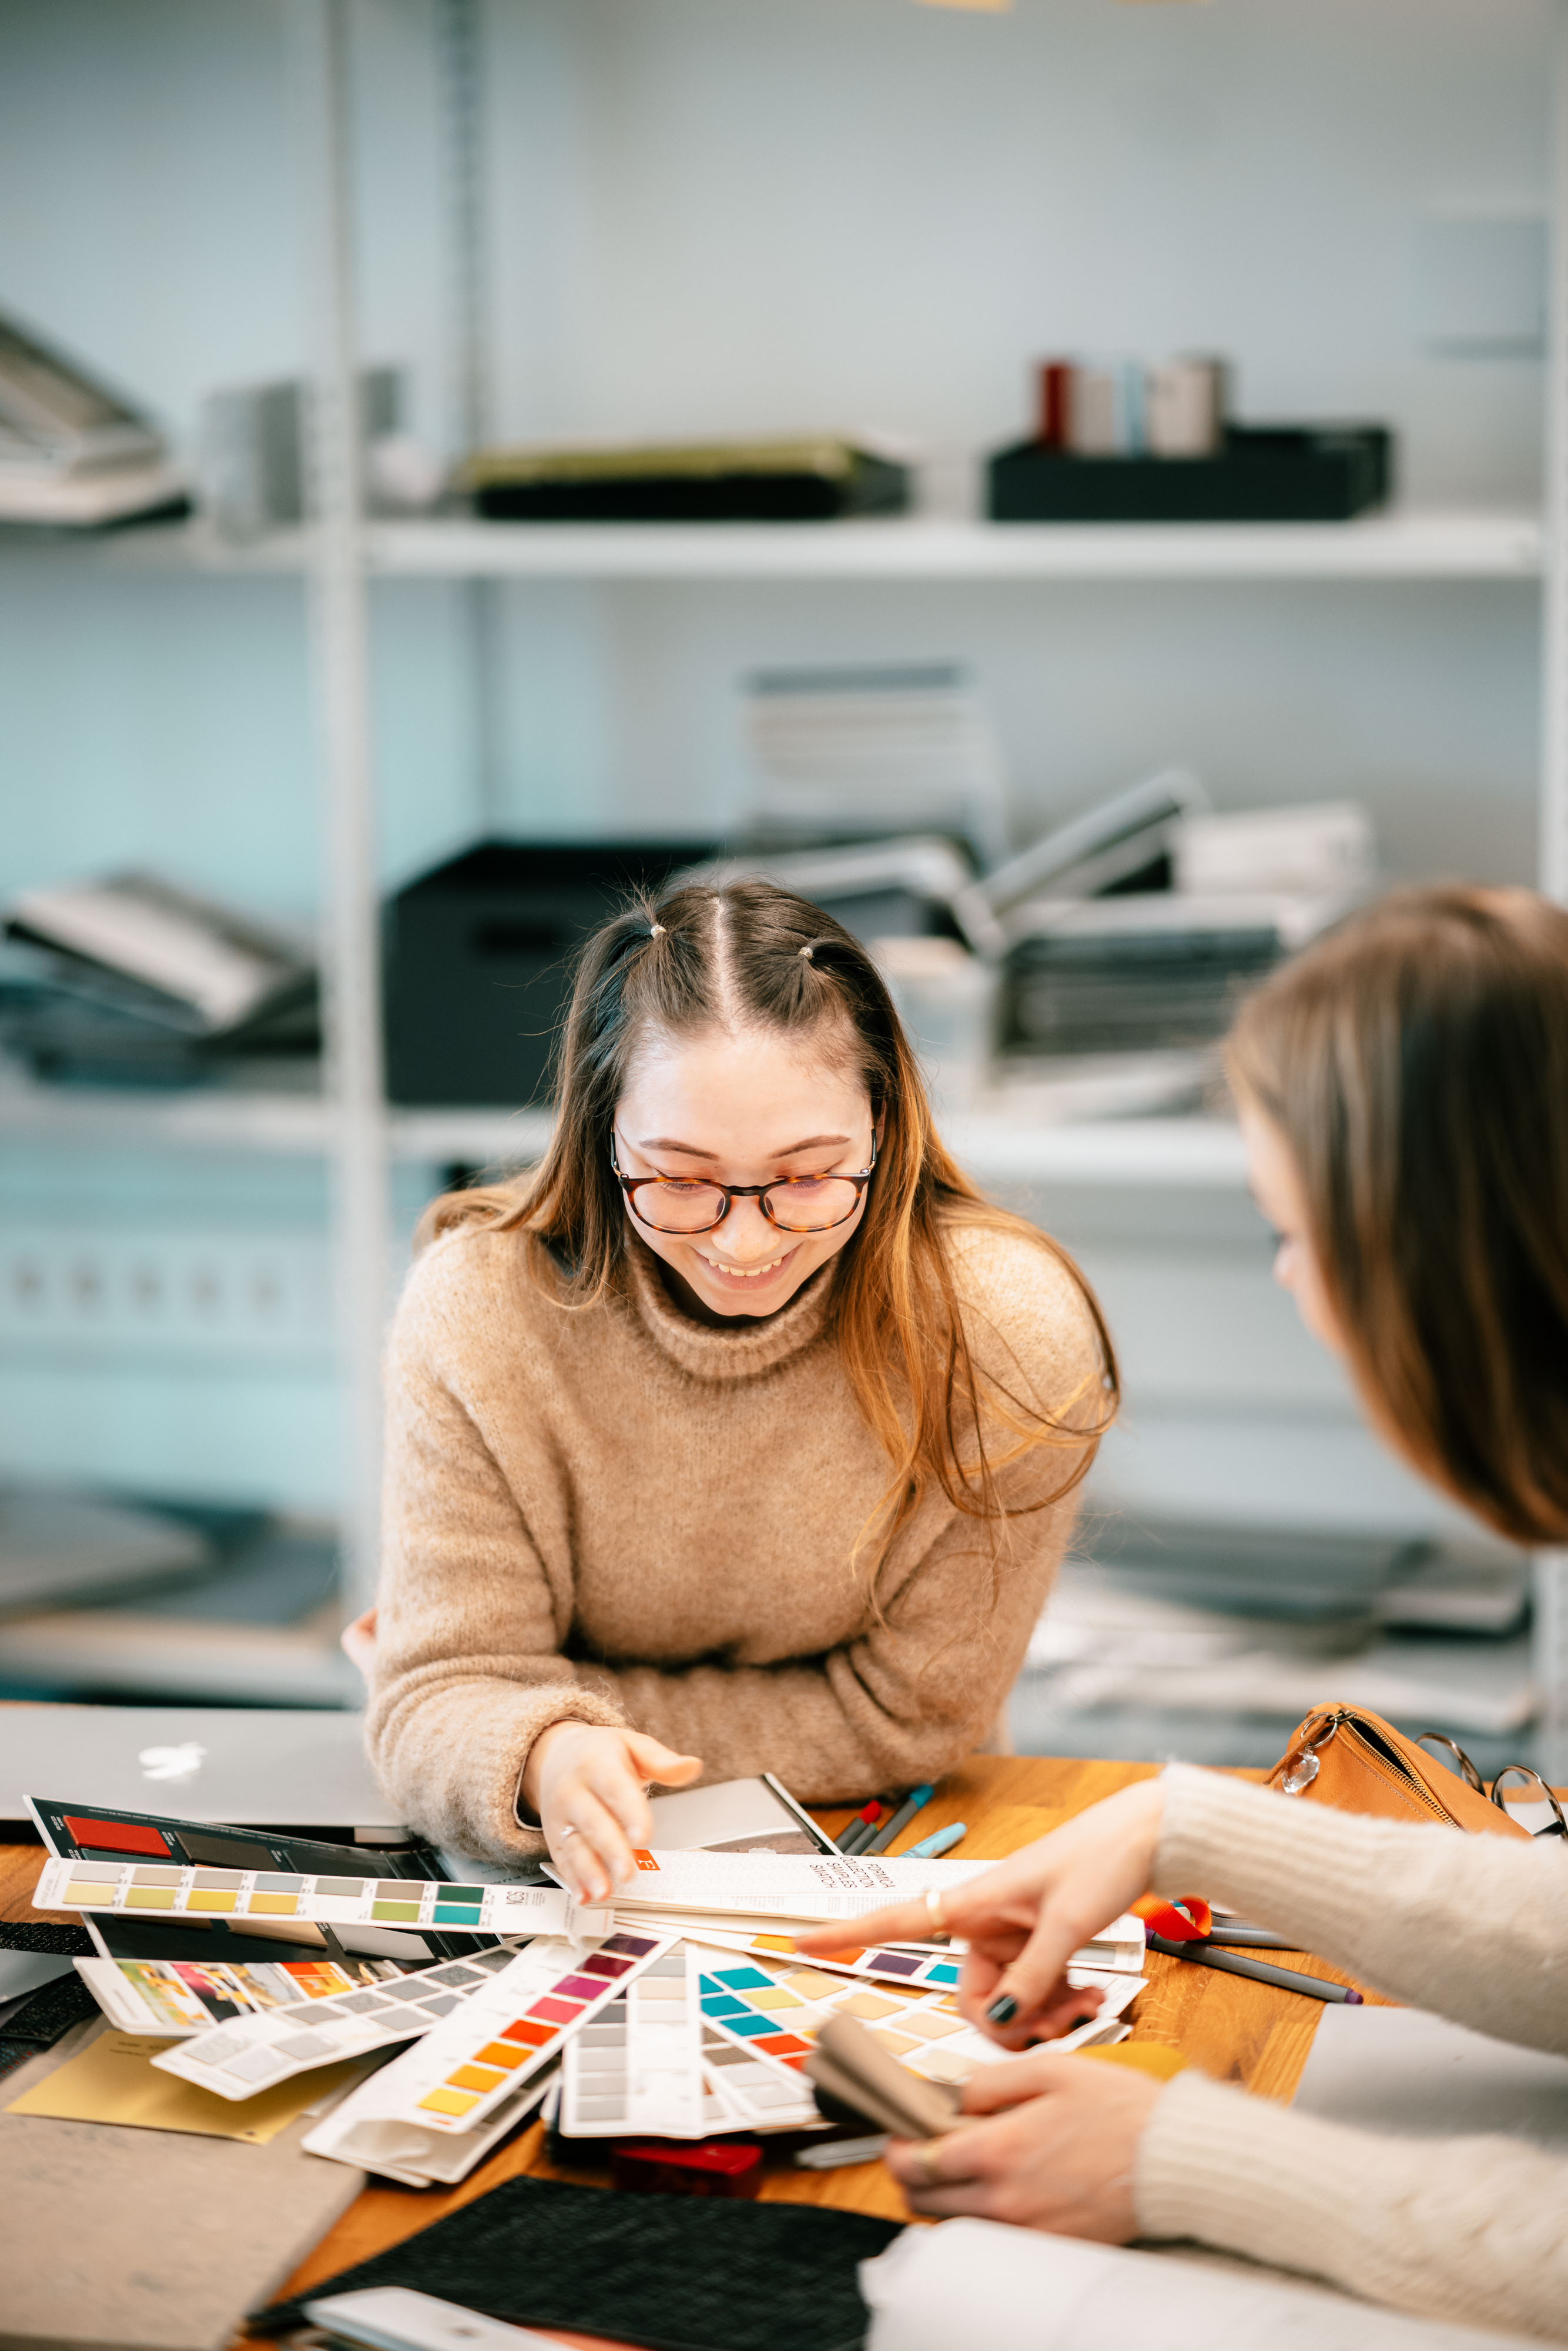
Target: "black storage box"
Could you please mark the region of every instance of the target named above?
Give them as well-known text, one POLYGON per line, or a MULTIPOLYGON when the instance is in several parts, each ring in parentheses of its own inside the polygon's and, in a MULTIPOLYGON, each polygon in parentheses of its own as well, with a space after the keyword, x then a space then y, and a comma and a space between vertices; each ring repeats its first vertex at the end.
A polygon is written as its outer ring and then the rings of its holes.
POLYGON ((478 513, 489 519, 541 522, 818 522, 851 515, 902 512, 909 505, 909 468, 845 442, 817 441, 647 453, 636 465, 611 455, 479 453, 466 469, 478 513))
POLYGON ((988 462, 988 513, 993 520, 1018 522, 1327 522, 1343 520, 1385 501, 1392 486, 1392 435, 1386 426, 1229 427, 1221 451, 1210 457, 1084 456, 1026 442, 999 451, 988 462))
POLYGON ((673 871, 715 855, 717 844, 706 842, 539 844, 487 841, 417 880, 393 897, 385 914, 385 999, 388 1092, 399 1104, 517 1106, 545 1102, 555 1035, 570 993, 571 952, 633 889, 661 885, 673 871))

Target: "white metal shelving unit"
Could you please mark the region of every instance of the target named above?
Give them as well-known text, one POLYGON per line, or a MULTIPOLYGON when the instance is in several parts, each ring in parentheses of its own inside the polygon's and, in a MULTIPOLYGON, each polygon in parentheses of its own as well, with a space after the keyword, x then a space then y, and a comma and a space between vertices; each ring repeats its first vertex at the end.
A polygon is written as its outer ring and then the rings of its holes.
MULTIPOLYGON (((371 582, 391 579, 825 581, 1542 582, 1545 705, 1541 806, 1542 885, 1568 897, 1568 0, 1556 0, 1554 248, 1546 514, 1394 511, 1336 526, 1037 527, 917 517, 790 527, 525 527, 449 519, 377 521, 361 514, 353 423, 357 370, 350 135, 350 0, 289 0, 307 198, 306 236, 315 309, 315 522, 251 546, 225 541, 202 524, 136 530, 26 557, 130 574, 158 570, 299 576, 309 598, 323 866, 320 933, 328 1049, 324 1095, 205 1094, 130 1099, 12 1085, 0 1094, 0 1118, 13 1134, 205 1150, 324 1155, 332 1166, 343 1371, 350 1392, 352 1458, 344 1484, 350 1594, 368 1595, 375 1571, 379 1358, 387 1302, 389 1172, 393 1161, 516 1163, 538 1155, 549 1124, 540 1113, 388 1110, 382 1089, 374 779, 366 655, 371 582)), ((952 1126, 952 1140, 978 1175, 992 1181, 1175 1187, 1239 1186, 1242 1157, 1235 1129, 1209 1120, 1144 1119, 1039 1128, 979 1116, 952 1126)), ((483 324, 479 294, 474 0, 444 0, 450 120, 455 140, 453 223, 459 245, 456 372, 468 426, 483 420, 483 324)), ((1552 1621, 1568 1626, 1568 1595, 1552 1621)))
MULTIPOLYGON (((1533 580, 1542 571, 1544 535, 1539 517, 1512 512, 1395 510, 1333 525, 1019 525, 916 517, 795 525, 527 525, 451 519, 366 522, 361 531, 363 562, 369 576, 507 580, 884 581, 1533 580)), ((236 543, 199 524, 129 530, 112 538, 59 550, 62 559, 117 569, 254 574, 308 573, 317 559, 315 532, 292 530, 252 544, 236 543)))

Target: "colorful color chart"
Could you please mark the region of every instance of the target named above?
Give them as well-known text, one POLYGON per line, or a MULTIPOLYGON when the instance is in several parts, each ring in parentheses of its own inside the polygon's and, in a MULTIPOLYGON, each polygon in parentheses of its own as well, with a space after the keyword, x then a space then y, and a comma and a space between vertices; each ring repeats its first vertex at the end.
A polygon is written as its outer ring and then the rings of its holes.
POLYGON ((714 2029, 787 2068, 798 2069, 830 2016, 849 2013, 866 2025, 887 2053, 928 2079, 959 2083, 978 2067, 1006 2057, 1007 2053, 967 2023, 949 1993, 857 1982, 807 1963, 757 1959, 734 1962, 712 1949, 705 1952, 699 1995, 705 2021, 714 2029))
POLYGON ((808 2083, 791 2077, 777 2062, 746 2044, 728 2038, 705 2019, 703 2028, 704 2080, 711 2101, 728 2112, 728 2124, 709 2125, 709 2128, 742 2128, 754 2132, 822 2128, 822 2122, 808 2083))
POLYGON ((902 1985, 913 1989, 955 1991, 959 1982, 962 1960, 946 1947, 891 1946, 862 1949, 851 1947, 825 1958, 816 1955, 800 1961, 794 1938, 778 1934, 733 1932, 704 1928, 701 1939, 774 1962, 785 1959, 846 1975, 902 1985))
POLYGON ((559 2057, 566 2042, 674 1946, 674 1938, 618 1933, 594 1947, 549 1937, 528 1945, 461 2010, 438 2024, 397 2060, 383 2082, 387 2114, 429 2129, 464 2132, 478 2126, 523 2083, 559 2057))
POLYGON ((592 1915, 578 1912, 564 1891, 549 1886, 458 1885, 429 1880, 372 1880, 276 1872, 56 1860, 45 1865, 33 1897, 35 1908, 123 1912, 133 1917, 161 1917, 289 1918, 322 1924, 470 1930, 493 1935, 559 1935, 582 1927, 592 1915))
POLYGON ((631 2133, 687 2138, 728 2126, 725 2107, 705 2095, 702 2063, 702 2028, 695 1955, 680 1944, 652 1962, 640 1977, 569 2042, 563 2063, 562 2107, 566 2128, 572 2137, 612 2137, 631 2133))
POLYGON ((277 1962, 226 1962, 201 1958, 192 1960, 78 1959, 75 1966, 102 2010, 121 2029, 146 2035, 194 2037, 242 2017, 287 2013, 297 2022, 313 2006, 376 1989, 418 1968, 420 1961, 349 1956, 340 1962, 322 1957, 277 1962))
POLYGON ((183 2042, 153 2059, 154 2066, 230 2100, 242 2101, 299 2073, 423 2034, 478 1992, 516 1957, 513 1948, 504 1947, 412 1973, 342 1997, 312 2002, 303 2017, 296 2008, 251 2014, 183 2042))

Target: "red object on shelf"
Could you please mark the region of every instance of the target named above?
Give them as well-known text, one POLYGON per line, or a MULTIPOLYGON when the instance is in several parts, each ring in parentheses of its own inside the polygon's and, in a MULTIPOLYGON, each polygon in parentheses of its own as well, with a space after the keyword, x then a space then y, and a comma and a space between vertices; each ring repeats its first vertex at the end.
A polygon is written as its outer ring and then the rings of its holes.
POLYGON ((1038 369, 1039 398, 1037 440, 1040 444, 1052 450, 1067 450, 1071 444, 1073 363, 1062 360, 1046 360, 1038 369))
POLYGON ((697 2142, 655 2140, 615 2142, 612 2150, 612 2179, 617 2189, 643 2192, 754 2199, 759 2189, 762 2172, 760 2146, 757 2141, 727 2137, 697 2142))

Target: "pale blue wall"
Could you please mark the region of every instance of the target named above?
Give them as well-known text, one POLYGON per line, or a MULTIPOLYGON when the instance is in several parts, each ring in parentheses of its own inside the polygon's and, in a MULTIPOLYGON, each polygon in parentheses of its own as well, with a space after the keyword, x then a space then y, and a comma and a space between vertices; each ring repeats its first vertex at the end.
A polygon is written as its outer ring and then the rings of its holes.
MULTIPOLYGON (((1416 340, 1411 253, 1428 210, 1544 204, 1548 0, 1217 0, 1203 8, 1023 0, 1006 16, 947 13, 896 0, 491 0, 489 82, 497 429, 512 434, 874 424, 915 433, 946 462, 1015 434, 1025 416, 1027 362, 1044 348, 1231 350, 1246 413, 1385 415, 1400 428, 1408 487, 1426 503, 1533 502, 1539 484, 1539 366, 1434 358, 1416 340)), ((1396 871, 1526 876, 1532 859, 1538 611, 1532 590, 1475 584, 1423 587, 512 588, 503 594, 507 715, 500 816, 520 831, 721 825, 740 777, 733 680, 763 662, 963 654, 981 677, 1028 823, 1170 758, 1197 766, 1222 804, 1359 793, 1375 806, 1396 871)), ((0 0, 0 304, 34 319, 144 396, 183 444, 210 387, 298 369, 304 347, 283 9, 273 0, 0 0)), ((0 557, 0 890, 121 861, 145 862, 278 912, 308 916, 317 895, 300 592, 288 580, 105 576, 69 561, 0 557)), ((318 1506, 332 1489, 329 1370, 219 1366, 202 1398, 174 1368, 0 1351, 0 1463, 156 1474, 318 1506)), ((414 424, 438 444, 451 436, 434 19, 430 0, 362 0, 358 11, 365 349, 410 368, 414 424)), ((377 590, 377 709, 386 875, 401 879, 467 838, 478 817, 460 586, 400 581, 377 590)), ((308 1182, 278 1170, 168 1163, 161 1199, 194 1214, 239 1200, 260 1228, 319 1229, 308 1182)), ((94 1231, 150 1212, 126 1171, 106 1165, 63 1207, 57 1165, 11 1155, 12 1213, 70 1215, 94 1231)))

